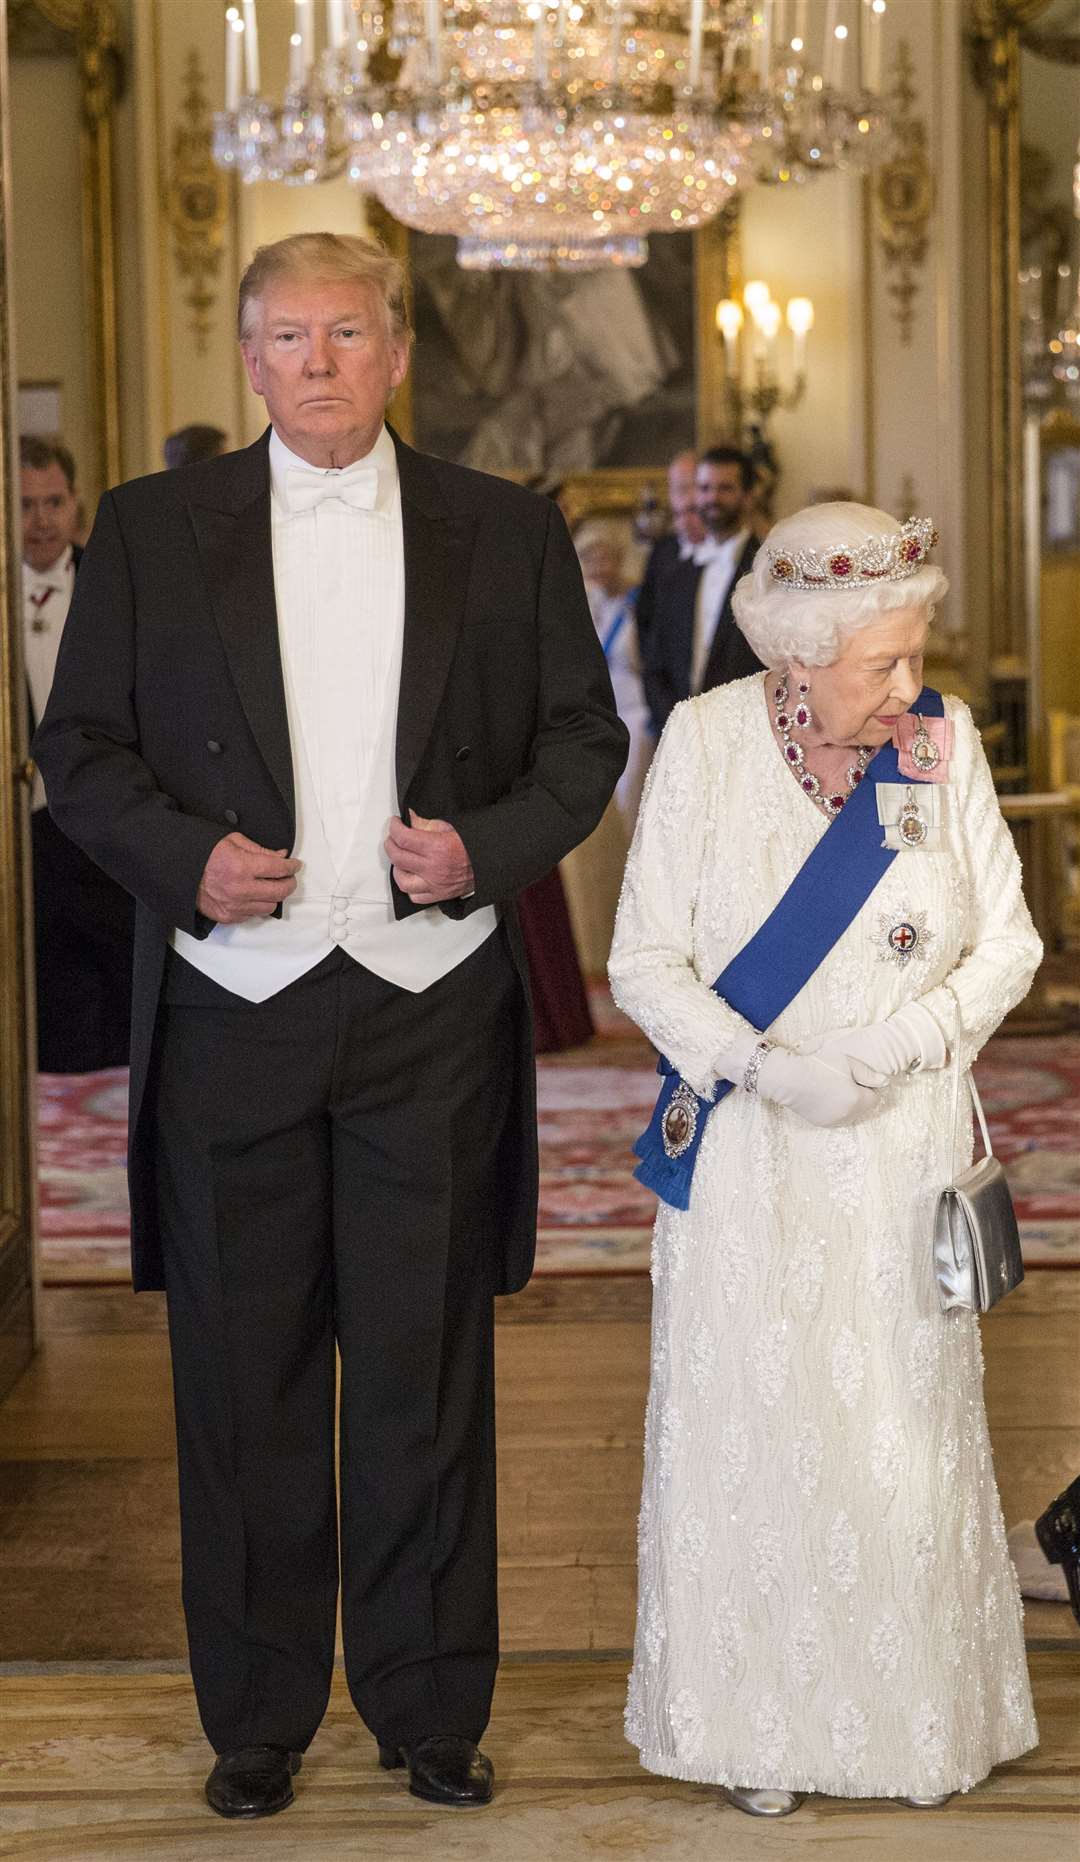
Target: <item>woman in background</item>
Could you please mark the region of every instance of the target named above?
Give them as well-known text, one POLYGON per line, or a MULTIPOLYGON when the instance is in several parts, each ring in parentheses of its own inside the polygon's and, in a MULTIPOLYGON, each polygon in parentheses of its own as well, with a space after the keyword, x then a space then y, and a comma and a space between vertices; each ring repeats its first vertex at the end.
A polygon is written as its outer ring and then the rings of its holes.
POLYGON ((630 732, 630 754, 614 798, 629 839, 633 832, 645 779, 656 746, 643 688, 634 595, 625 573, 627 540, 617 523, 611 520, 593 519, 586 521, 573 536, 597 633, 605 652, 619 716, 630 732))

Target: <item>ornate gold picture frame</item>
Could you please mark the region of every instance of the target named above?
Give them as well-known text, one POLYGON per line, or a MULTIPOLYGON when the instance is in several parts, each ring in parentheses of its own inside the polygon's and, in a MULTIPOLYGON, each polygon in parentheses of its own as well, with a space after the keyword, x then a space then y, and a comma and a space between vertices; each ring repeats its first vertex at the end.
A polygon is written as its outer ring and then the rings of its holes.
MULTIPOLYGON (((694 443, 700 448, 729 437, 724 430, 723 363, 714 315, 717 302, 737 288, 739 269, 738 213, 734 207, 693 235, 693 292, 694 443)), ((569 473, 558 482, 559 502, 572 528, 590 515, 627 515, 636 510, 648 485, 663 493, 664 461, 655 461, 569 473)), ((410 232, 375 201, 366 206, 370 227, 407 266, 410 253, 410 232)), ((418 429, 415 382, 411 373, 391 407, 391 419, 405 438, 415 443, 418 429)), ((661 250, 665 235, 653 240, 661 250)))
POLYGON ((113 177, 113 136, 115 111, 123 74, 117 14, 112 0, 8 0, 8 37, 12 56, 72 56, 78 65, 81 106, 80 140, 85 318, 88 376, 94 398, 94 426, 97 445, 96 472, 90 475, 101 485, 113 485, 122 477, 118 340, 118 286, 113 177))

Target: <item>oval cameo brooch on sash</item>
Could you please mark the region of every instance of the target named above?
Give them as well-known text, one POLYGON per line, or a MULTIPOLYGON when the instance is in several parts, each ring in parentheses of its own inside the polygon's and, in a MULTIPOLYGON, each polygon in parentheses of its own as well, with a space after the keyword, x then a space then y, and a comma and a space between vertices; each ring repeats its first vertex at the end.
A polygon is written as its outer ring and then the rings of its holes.
POLYGON ((936 769, 942 759, 941 751, 928 732, 922 716, 917 716, 915 733, 908 752, 913 762, 921 773, 926 774, 936 769))
POLYGON ((698 1103, 695 1093, 683 1082, 679 1083, 664 1114, 662 1124, 662 1139, 665 1152, 668 1157, 674 1159, 685 1153, 692 1143, 696 1132, 698 1119, 698 1103))
MULTIPOLYGON (((907 797, 897 819, 897 831, 902 842, 909 847, 917 847, 925 842, 928 832, 928 824, 915 798, 913 789, 908 787, 907 797)), ((938 760, 936 748, 927 741, 936 761, 938 760)), ((917 755, 917 751, 913 749, 913 755, 917 755)))

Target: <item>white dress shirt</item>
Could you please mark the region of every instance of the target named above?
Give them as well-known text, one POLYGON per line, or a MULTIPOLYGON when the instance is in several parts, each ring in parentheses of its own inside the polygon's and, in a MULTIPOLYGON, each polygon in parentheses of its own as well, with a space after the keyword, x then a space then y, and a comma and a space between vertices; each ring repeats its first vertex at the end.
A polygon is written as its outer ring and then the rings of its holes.
POLYGON ((749 529, 743 529, 724 540, 709 538, 695 548, 695 560, 704 566, 696 595, 693 652, 691 663, 691 694, 699 693, 706 666, 728 590, 735 574, 737 565, 750 534, 749 529))
POLYGON ((204 941, 175 929, 172 944, 181 955, 233 992, 253 1001, 265 1000, 313 967, 336 946, 386 980, 417 993, 458 965, 492 933, 498 916, 491 906, 454 921, 433 905, 398 922, 393 913, 389 861, 383 848, 389 821, 397 812, 395 757, 398 696, 404 632, 404 556, 400 491, 394 442, 384 426, 370 455, 339 472, 318 469, 292 453, 274 431, 269 446, 274 581, 285 692, 293 758, 296 811, 295 856, 302 861, 295 892, 284 904, 281 918, 216 927, 204 941))
MULTIPOLYGON (((75 572, 73 551, 70 544, 46 571, 37 571, 24 562, 22 568, 25 665, 35 726, 41 721, 51 690, 60 643, 74 588, 75 572)), ((45 805, 46 798, 41 776, 35 773, 30 808, 37 810, 45 805)))

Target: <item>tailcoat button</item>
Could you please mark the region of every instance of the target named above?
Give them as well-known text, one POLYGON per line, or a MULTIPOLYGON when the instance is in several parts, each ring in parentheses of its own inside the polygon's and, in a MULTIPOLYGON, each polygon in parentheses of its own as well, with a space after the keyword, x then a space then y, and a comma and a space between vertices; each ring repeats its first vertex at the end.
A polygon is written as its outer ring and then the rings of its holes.
POLYGON ((237 812, 231 808, 224 811, 224 819, 227 824, 234 827, 238 825, 239 817, 237 812))
POLYGON ((471 753, 471 747, 467 745, 463 745, 456 750, 455 755, 455 761, 462 762, 467 761, 471 753))
POLYGON ((212 754, 220 754, 223 749, 222 743, 217 740, 211 739, 207 741, 206 748, 212 754))

